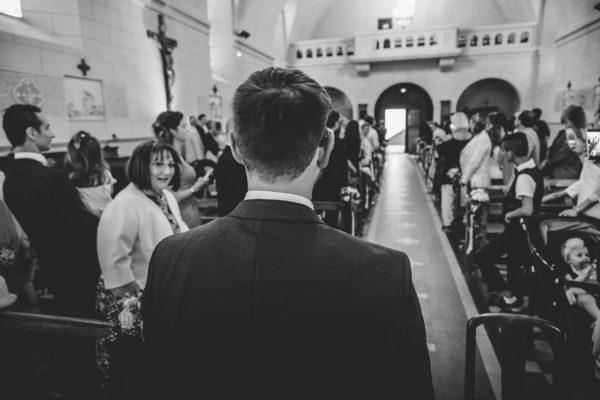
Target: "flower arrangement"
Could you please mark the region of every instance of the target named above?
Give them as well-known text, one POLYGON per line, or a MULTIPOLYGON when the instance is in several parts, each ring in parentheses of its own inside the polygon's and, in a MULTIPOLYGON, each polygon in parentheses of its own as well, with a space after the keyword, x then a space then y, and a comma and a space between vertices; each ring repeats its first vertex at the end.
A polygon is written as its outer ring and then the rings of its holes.
POLYGON ((17 264, 18 260, 18 254, 16 250, 11 247, 5 247, 0 249, 0 268, 4 269, 8 269, 13 267, 17 264))
POLYGON ((360 192, 355 188, 351 186, 346 186, 341 189, 340 194, 341 201, 348 204, 348 203, 353 206, 357 206, 360 205, 361 197, 360 192))
POLYGON ((113 296, 105 292, 101 295, 108 297, 105 299, 101 299, 99 310, 101 314, 106 315, 109 321, 113 324, 109 336, 107 337, 108 341, 113 341, 120 337, 127 336, 133 338, 142 338, 143 323, 141 316, 141 300, 142 294, 133 295, 127 294, 122 299, 117 299, 113 296))
POLYGON ((490 200, 488 192, 485 189, 479 188, 471 191, 469 196, 472 202, 483 203, 489 203, 490 200))

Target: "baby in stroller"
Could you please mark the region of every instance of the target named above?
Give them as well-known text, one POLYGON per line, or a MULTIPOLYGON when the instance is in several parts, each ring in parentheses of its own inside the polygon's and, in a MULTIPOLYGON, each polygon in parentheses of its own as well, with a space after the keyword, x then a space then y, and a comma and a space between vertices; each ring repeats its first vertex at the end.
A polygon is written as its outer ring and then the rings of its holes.
MULTIPOLYGON (((561 254, 565 262, 568 266, 565 277, 566 280, 575 282, 599 284, 596 263, 591 261, 589 251, 582 239, 578 237, 571 237, 562 244, 561 249, 561 254)), ((600 357, 600 310, 594 296, 587 293, 584 288, 570 286, 566 288, 566 297, 571 305, 575 304, 584 309, 594 320, 594 327, 592 336, 594 357, 600 357)))

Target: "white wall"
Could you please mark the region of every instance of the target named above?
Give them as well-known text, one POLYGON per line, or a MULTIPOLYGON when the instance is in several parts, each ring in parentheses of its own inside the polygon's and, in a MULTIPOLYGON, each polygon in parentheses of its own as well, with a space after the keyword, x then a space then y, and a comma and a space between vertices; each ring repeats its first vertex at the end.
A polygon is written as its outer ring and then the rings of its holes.
MULTIPOLYGON (((23 0, 24 21, 39 28, 66 44, 62 46, 23 38, 18 35, 0 34, 0 74, 13 80, 28 75, 38 82, 48 97, 42 108, 49 117, 56 139, 57 147, 67 142, 77 130, 84 129, 101 139, 108 139, 113 132, 121 139, 152 137, 151 124, 158 113, 166 109, 166 105, 161 61, 157 43, 147 36, 146 30, 158 31, 158 10, 166 15, 167 35, 179 42, 173 53, 176 74, 173 107, 187 114, 197 114, 199 110, 207 107, 207 97, 212 86, 206 0, 172 0, 167 7, 151 1, 138 0, 23 0), (102 80, 107 119, 89 122, 72 120, 67 117, 63 85, 64 75, 83 76, 76 66, 83 57, 91 68, 86 78, 102 80)), ((10 85, 1 85, 0 90, 0 105, 4 107, 15 102, 12 96, 10 85)), ((9 146, 3 133, 0 137, 0 146, 9 146)))

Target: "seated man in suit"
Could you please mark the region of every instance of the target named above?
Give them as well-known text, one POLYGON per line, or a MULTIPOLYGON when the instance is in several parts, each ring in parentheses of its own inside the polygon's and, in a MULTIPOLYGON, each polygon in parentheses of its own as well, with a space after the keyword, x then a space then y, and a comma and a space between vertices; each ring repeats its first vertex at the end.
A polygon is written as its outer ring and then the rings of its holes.
POLYGON ((152 257, 142 308, 147 356, 149 398, 176 398, 184 393, 193 398, 259 398, 263 399, 316 398, 340 399, 355 398, 399 398, 432 399, 433 391, 423 318, 411 278, 410 261, 404 253, 366 242, 329 227, 316 215, 310 200, 313 188, 321 170, 326 167, 335 140, 324 127, 332 104, 328 94, 318 83, 300 71, 269 68, 254 73, 236 90, 233 101, 234 129, 229 135, 234 158, 245 166, 249 191, 244 200, 228 215, 184 234, 170 237, 159 244, 152 257))
MULTIPOLYGON (((52 304, 62 312, 69 310, 93 312, 95 303, 95 290, 100 272, 95 244, 98 219, 86 210, 76 190, 71 184, 64 172, 48 167, 48 163, 42 152, 49 150, 54 135, 47 119, 40 108, 32 105, 16 104, 8 107, 3 116, 3 128, 13 148, 14 160, 7 172, 4 187, 5 202, 27 235, 37 255, 40 268, 36 282, 48 288, 54 297, 52 304)), ((91 339, 69 338, 54 338, 51 345, 54 349, 52 370, 60 381, 53 382, 62 390, 88 390, 93 383, 95 370, 94 343, 91 339)))

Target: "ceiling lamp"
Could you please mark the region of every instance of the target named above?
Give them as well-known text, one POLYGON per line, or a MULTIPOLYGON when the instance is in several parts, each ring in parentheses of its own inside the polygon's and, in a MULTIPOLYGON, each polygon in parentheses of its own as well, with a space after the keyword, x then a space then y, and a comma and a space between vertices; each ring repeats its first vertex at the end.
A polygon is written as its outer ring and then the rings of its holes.
POLYGON ((398 6, 393 12, 395 24, 403 29, 407 27, 412 24, 412 20, 415 12, 415 4, 416 0, 398 0, 398 6))

